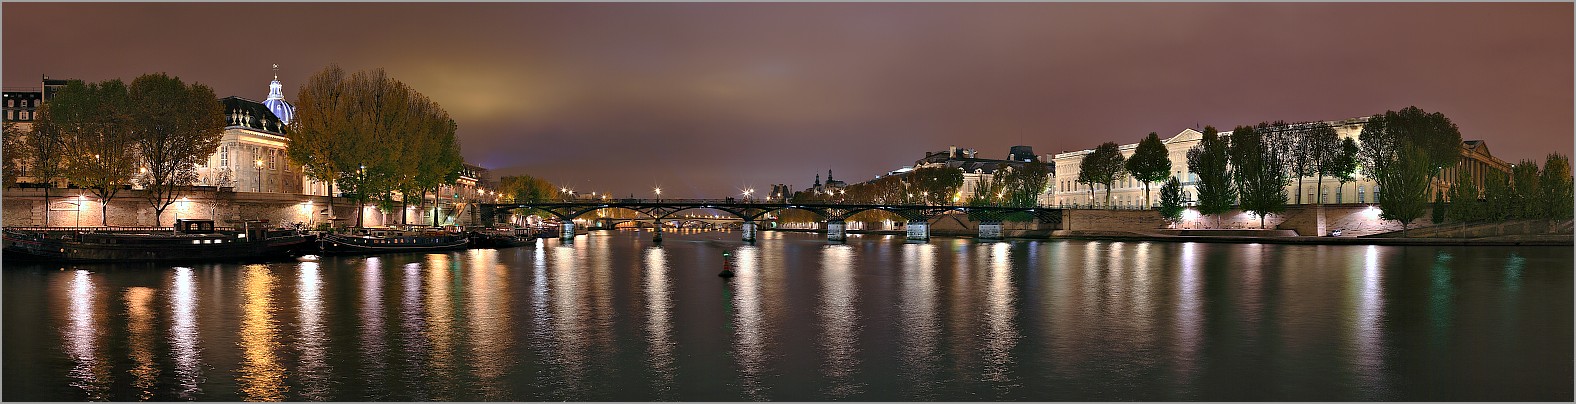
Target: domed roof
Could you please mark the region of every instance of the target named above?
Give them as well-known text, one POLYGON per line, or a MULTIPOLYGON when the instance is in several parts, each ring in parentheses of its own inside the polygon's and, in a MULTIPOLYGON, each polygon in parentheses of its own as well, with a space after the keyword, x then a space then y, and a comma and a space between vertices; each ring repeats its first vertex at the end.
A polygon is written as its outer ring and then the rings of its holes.
MULTIPOLYGON (((277 76, 277 71, 274 78, 269 87, 270 91, 266 99, 263 103, 269 110, 285 124, 288 124, 293 121, 294 111, 293 105, 284 100, 282 92, 282 85, 277 76)), ((277 69, 277 64, 274 68, 277 69)))

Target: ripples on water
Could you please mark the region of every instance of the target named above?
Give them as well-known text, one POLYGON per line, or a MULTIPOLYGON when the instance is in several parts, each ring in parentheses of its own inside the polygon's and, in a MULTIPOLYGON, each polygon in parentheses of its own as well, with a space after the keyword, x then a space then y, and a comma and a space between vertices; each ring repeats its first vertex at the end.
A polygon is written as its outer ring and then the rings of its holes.
POLYGON ((4 400, 594 400, 1311 400, 1570 400, 1572 392, 1572 249, 1259 245, 937 239, 921 244, 883 236, 855 237, 845 244, 828 244, 819 235, 765 232, 754 246, 727 232, 669 233, 664 245, 650 244, 649 233, 612 232, 512 249, 358 257, 326 257, 319 261, 252 264, 83 266, 71 268, 7 265, 4 275, 4 400), (726 251, 738 277, 718 279, 726 251))

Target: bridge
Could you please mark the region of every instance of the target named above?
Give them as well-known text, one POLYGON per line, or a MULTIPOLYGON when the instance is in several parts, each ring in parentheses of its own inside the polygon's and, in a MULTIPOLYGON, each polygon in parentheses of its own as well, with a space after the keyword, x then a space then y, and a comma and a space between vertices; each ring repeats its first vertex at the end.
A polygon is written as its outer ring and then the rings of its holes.
MULTIPOLYGON (((926 240, 930 238, 929 224, 932 219, 953 212, 963 213, 980 222, 979 233, 980 238, 1002 238, 1001 222, 1011 216, 1028 216, 1041 223, 1051 224, 1055 228, 1061 228, 1062 209, 1036 207, 931 205, 860 204, 816 202, 806 203, 737 200, 736 199, 632 199, 479 204, 478 210, 483 222, 490 225, 513 209, 535 209, 554 216, 563 223, 561 230, 565 240, 571 240, 574 233, 574 219, 584 214, 601 209, 625 209, 636 212, 644 218, 661 222, 672 220, 677 213, 695 209, 709 209, 728 213, 743 221, 741 228, 744 241, 755 241, 757 229, 756 221, 773 213, 791 209, 809 212, 819 216, 825 224, 828 241, 842 241, 846 239, 846 219, 855 214, 872 210, 889 212, 903 218, 907 223, 907 238, 911 240, 926 240)), ((661 238, 661 227, 657 226, 655 238, 661 238)))

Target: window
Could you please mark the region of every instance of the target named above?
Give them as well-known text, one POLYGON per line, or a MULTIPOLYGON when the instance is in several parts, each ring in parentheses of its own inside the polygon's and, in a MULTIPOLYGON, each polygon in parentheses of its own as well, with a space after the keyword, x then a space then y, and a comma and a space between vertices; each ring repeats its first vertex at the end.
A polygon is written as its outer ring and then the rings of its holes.
POLYGON ((5 106, 10 107, 15 107, 15 100, 13 99, 8 99, 7 101, 6 99, 7 105, 5 106))
POLYGON ((31 115, 29 111, 21 111, 19 120, 29 120, 31 119, 30 115, 31 115))
POLYGON ((229 167, 229 149, 228 145, 223 145, 220 147, 219 158, 219 167, 229 167))
POLYGON ((1380 193, 1379 187, 1376 185, 1371 188, 1372 197, 1376 204, 1380 199, 1379 198, 1379 191, 1380 193))
POLYGON ((1365 196, 1365 187, 1362 185, 1358 185, 1357 190, 1358 195, 1357 200, 1358 203, 1366 203, 1365 196))
POLYGON ((1342 203, 1343 193, 1343 191, 1344 187, 1338 187, 1337 189, 1336 187, 1336 192, 1335 203, 1342 203))
POLYGON ((277 158, 278 156, 277 149, 268 149, 268 166, 270 170, 277 170, 277 158))
POLYGON ((15 119, 14 111, 6 111, 5 114, 5 119, 9 121, 15 119))

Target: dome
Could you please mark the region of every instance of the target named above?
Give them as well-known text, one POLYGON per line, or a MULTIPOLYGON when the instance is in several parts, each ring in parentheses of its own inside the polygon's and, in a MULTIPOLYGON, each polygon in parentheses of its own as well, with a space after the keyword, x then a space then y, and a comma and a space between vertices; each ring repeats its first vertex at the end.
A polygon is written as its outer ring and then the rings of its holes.
POLYGON ((293 121, 294 111, 293 105, 283 99, 282 86, 276 75, 270 85, 270 90, 266 99, 263 103, 267 108, 271 112, 285 124, 289 124, 293 121))

